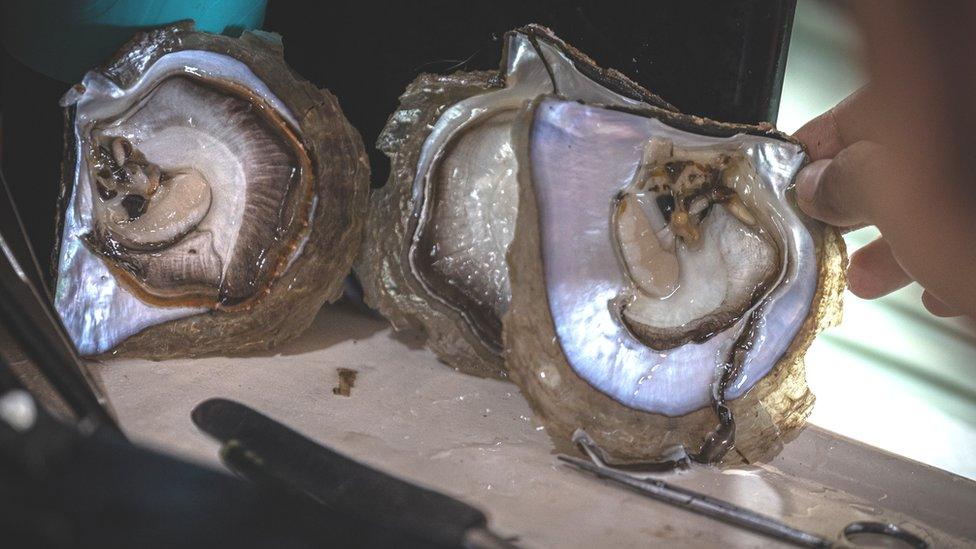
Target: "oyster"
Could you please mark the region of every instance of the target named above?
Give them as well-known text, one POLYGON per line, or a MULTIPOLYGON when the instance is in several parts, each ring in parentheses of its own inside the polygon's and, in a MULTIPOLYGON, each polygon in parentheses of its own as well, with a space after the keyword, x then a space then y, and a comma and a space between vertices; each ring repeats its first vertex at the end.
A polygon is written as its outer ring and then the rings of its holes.
POLYGON ((207 353, 236 353, 269 347, 304 330, 325 301, 337 298, 359 243, 368 190, 368 166, 359 134, 345 120, 333 95, 297 78, 284 63, 279 38, 265 33, 246 33, 237 39, 193 31, 192 23, 182 23, 136 35, 105 67, 92 71, 63 98, 67 123, 55 305, 80 353, 93 356, 112 350, 158 358, 207 353))
POLYGON ((520 188, 516 233, 508 253, 512 299, 503 324, 508 370, 554 436, 565 441, 581 428, 615 461, 689 459, 714 463, 735 448, 729 459, 762 459, 777 449, 781 439, 802 423, 815 400, 806 386, 803 355, 816 332, 839 319, 844 259, 843 243, 837 232, 800 214, 790 188, 806 157, 800 145, 770 128, 723 124, 652 107, 618 108, 540 97, 520 113, 514 128, 520 188))
POLYGON ((506 34, 500 72, 463 72, 445 76, 424 74, 408 86, 377 143, 392 160, 391 176, 384 188, 374 191, 363 246, 355 270, 363 285, 366 303, 382 312, 396 328, 423 327, 428 335, 428 345, 448 365, 478 375, 505 376, 501 352, 501 319, 511 299, 504 254, 513 236, 518 201, 516 159, 510 142, 513 119, 524 102, 544 93, 558 93, 561 97, 621 106, 655 105, 669 110, 670 106, 613 70, 603 70, 542 27, 532 25, 506 34))

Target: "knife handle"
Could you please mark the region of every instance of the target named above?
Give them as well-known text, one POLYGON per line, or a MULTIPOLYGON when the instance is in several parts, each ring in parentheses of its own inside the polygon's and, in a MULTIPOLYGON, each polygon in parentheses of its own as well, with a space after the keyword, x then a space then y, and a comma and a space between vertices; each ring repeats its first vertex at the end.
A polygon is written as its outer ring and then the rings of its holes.
POLYGON ((258 483, 270 483, 306 495, 327 508, 405 532, 412 537, 427 540, 431 545, 459 547, 469 546, 479 538, 475 531, 486 530, 487 519, 481 511, 449 496, 407 482, 357 462, 317 443, 252 409, 239 403, 222 399, 211 399, 200 404, 193 412, 194 424, 223 443, 222 456, 226 464, 237 473, 258 483))

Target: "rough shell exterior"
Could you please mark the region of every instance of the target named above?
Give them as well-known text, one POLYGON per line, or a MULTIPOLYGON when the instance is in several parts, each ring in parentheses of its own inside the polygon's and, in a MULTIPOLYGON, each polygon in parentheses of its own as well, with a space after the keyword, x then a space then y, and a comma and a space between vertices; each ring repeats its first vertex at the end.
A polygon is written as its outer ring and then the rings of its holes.
POLYGON ((387 184, 373 192, 361 251, 354 270, 362 283, 366 303, 387 318, 397 330, 423 328, 427 333, 429 346, 444 361, 462 371, 481 376, 504 377, 499 357, 487 351, 453 311, 423 290, 411 272, 407 253, 417 221, 411 214, 415 206, 412 196, 413 181, 422 146, 443 110, 460 101, 500 85, 494 71, 461 72, 446 76, 424 74, 410 84, 401 96, 399 109, 392 115, 379 139, 378 147, 391 158, 391 173, 387 184))

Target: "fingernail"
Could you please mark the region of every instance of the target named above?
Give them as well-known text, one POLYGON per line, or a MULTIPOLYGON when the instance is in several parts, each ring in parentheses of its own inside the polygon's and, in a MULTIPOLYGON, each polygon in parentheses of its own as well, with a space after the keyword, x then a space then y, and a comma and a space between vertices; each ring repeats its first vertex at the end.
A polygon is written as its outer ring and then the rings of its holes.
POLYGON ((823 159, 811 163, 802 169, 797 176, 796 183, 797 200, 801 206, 808 205, 812 205, 822 173, 831 160, 823 159))

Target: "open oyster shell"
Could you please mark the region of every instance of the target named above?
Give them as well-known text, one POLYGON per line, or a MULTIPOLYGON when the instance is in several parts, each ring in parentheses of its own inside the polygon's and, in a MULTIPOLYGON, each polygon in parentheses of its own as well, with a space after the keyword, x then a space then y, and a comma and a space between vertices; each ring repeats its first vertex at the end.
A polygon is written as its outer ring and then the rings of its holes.
POLYGON ((510 296, 505 254, 513 235, 518 204, 516 160, 511 143, 511 126, 522 103, 544 93, 558 93, 563 97, 621 106, 653 105, 670 110, 671 106, 614 71, 599 69, 591 60, 554 36, 548 29, 533 25, 506 34, 500 72, 461 72, 446 76, 423 74, 410 84, 400 99, 400 105, 379 138, 378 147, 392 158, 391 174, 387 184, 372 195, 366 235, 355 271, 363 284, 366 303, 380 311, 398 329, 421 326, 428 333, 428 345, 446 364, 477 375, 505 376, 501 352, 501 317, 507 309, 510 296))
POLYGON ((699 461, 766 458, 807 416, 815 399, 806 386, 803 355, 816 333, 839 319, 845 249, 838 232, 800 214, 792 194, 793 177, 807 159, 800 145, 770 128, 722 124, 661 109, 605 107, 542 96, 517 117, 514 133, 520 185, 518 219, 508 258, 512 299, 504 320, 505 355, 510 374, 557 440, 567 441, 580 428, 616 461, 672 460, 683 456, 699 461))
POLYGON ((298 78, 284 63, 279 38, 265 33, 246 33, 238 39, 193 31, 190 21, 136 35, 107 65, 90 73, 61 100, 67 114, 55 304, 72 339, 84 356, 116 351, 156 358, 213 353, 239 353, 268 348, 303 331, 325 301, 337 299, 360 242, 368 190, 368 165, 359 134, 349 125, 332 94, 298 78))

